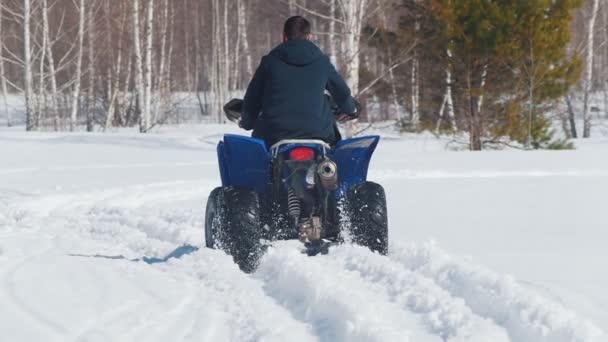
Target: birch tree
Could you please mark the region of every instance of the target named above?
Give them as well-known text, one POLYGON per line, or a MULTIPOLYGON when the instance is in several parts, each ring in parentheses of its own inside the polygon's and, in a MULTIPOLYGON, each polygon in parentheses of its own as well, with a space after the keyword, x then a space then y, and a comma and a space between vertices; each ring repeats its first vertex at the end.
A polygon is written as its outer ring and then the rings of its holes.
POLYGON ((1 85, 4 105, 4 109, 6 117, 6 123, 8 127, 12 126, 11 114, 9 110, 8 103, 8 91, 5 66, 4 57, 5 42, 3 26, 3 15, 2 11, 4 7, 2 2, 0 2, 0 79, 1 85))
POLYGON ((144 81, 144 74, 142 52, 141 42, 140 23, 139 18, 140 12, 139 8, 140 0, 133 0, 132 3, 133 41, 135 64, 135 84, 139 113, 139 131, 143 133, 147 131, 147 120, 145 117, 145 102, 146 104, 144 81))
POLYGON ((82 69, 83 57, 84 36, 84 32, 86 13, 85 0, 80 0, 78 9, 79 13, 78 36, 77 58, 73 92, 72 97, 70 124, 70 130, 74 132, 77 122, 77 114, 79 110, 79 104, 81 88, 82 69))
POLYGON ((158 94, 154 103, 154 111, 153 122, 156 123, 159 121, 159 112, 166 96, 171 96, 165 93, 165 86, 166 68, 170 61, 170 52, 167 54, 167 44, 169 28, 169 9, 168 0, 161 0, 162 12, 162 25, 160 29, 160 36, 161 42, 160 47, 159 66, 156 80, 156 86, 154 91, 158 94))
MULTIPOLYGON (((107 93, 106 95, 108 103, 105 123, 104 124, 104 129, 108 129, 113 126, 118 99, 120 91, 120 79, 122 72, 124 41, 122 37, 126 29, 127 19, 127 12, 123 4, 121 2, 118 35, 118 44, 117 49, 111 49, 112 43, 112 19, 111 2, 107 1, 105 4, 107 48, 111 51, 116 51, 116 57, 110 52, 110 56, 114 59, 112 63, 113 67, 108 67, 107 87, 107 93)), ((130 76, 128 72, 126 78, 128 82, 130 76)), ((128 93, 128 89, 126 89, 124 94, 128 93)))
POLYGON ((342 12, 344 25, 343 30, 344 43, 342 52, 346 60, 346 82, 351 88, 353 94, 358 94, 359 90, 359 77, 361 42, 361 33, 370 0, 337 0, 342 12))
MULTIPOLYGON (((248 24, 247 17, 247 13, 248 7, 245 0, 237 0, 238 33, 238 40, 240 44, 236 44, 239 48, 235 54, 236 56, 240 57, 241 53, 245 58, 245 67, 247 78, 251 77, 253 75, 253 71, 251 51, 249 45, 248 33, 247 24, 248 24)), ((236 68, 240 70, 240 68, 237 64, 236 68)))
POLYGON ((33 85, 32 64, 31 41, 31 18, 32 14, 31 7, 31 0, 23 0, 24 7, 23 22, 24 27, 23 36, 24 40, 23 44, 24 48, 24 56, 23 60, 24 68, 24 79, 26 114, 26 130, 29 131, 36 129, 37 127, 34 116, 32 99, 33 95, 33 85))
POLYGON ((587 37, 586 57, 585 62, 586 63, 583 84, 583 118, 584 122, 583 131, 583 138, 589 138, 591 133, 591 119, 589 107, 589 97, 592 86, 594 56, 595 24, 599 8, 599 0, 592 0, 591 12, 589 14, 587 37))
MULTIPOLYGON (((337 53, 338 55, 337 47, 336 32, 337 34, 336 27, 336 20, 329 20, 329 43, 330 59, 333 65, 337 66, 337 53)), ((329 0, 329 16, 335 18, 337 14, 336 11, 336 0, 329 0)))
MULTIPOLYGON (((452 90, 452 73, 450 63, 447 63, 445 70, 445 81, 446 87, 441 106, 439 112, 439 118, 437 122, 435 130, 440 131, 442 123, 445 116, 449 124, 452 125, 455 125, 455 119, 453 99, 452 90)), ((448 46, 446 53, 448 60, 452 58, 452 54, 450 49, 448 46)), ((452 126, 452 130, 454 127, 452 126)))
POLYGON ((154 0, 148 0, 146 26, 146 44, 144 74, 145 77, 144 82, 145 100, 143 114, 143 120, 144 128, 143 132, 147 132, 151 127, 151 113, 152 91, 152 71, 153 73, 152 64, 153 42, 153 30, 154 8, 154 0))
POLYGON ((51 85, 50 104, 51 109, 50 113, 53 118, 55 131, 59 129, 59 114, 60 116, 58 105, 58 89, 56 71, 54 54, 53 53, 53 42, 50 35, 49 16, 49 8, 47 0, 42 0, 43 28, 44 40, 46 44, 46 55, 49 72, 50 81, 51 85))
POLYGON ((95 55, 96 37, 96 32, 94 20, 95 8, 95 3, 93 0, 89 0, 89 6, 87 12, 87 17, 86 21, 88 41, 87 52, 87 64, 88 62, 87 73, 88 82, 87 89, 86 116, 86 130, 89 132, 93 132, 94 116, 96 109, 96 95, 95 91, 96 81, 95 55))
MULTIPOLYGON (((418 127, 420 119, 419 110, 419 101, 420 97, 419 80, 419 62, 418 58, 414 55, 411 64, 412 64, 411 69, 411 103, 410 122, 413 127, 418 127)), ((417 22, 415 25, 418 26, 417 22)))
POLYGON ((211 61, 212 76, 211 79, 213 98, 212 113, 216 122, 223 122, 223 117, 221 113, 222 102, 227 100, 230 83, 230 75, 228 71, 228 66, 230 62, 229 54, 228 33, 228 5, 227 0, 212 0, 213 16, 213 41, 219 42, 213 50, 211 61))

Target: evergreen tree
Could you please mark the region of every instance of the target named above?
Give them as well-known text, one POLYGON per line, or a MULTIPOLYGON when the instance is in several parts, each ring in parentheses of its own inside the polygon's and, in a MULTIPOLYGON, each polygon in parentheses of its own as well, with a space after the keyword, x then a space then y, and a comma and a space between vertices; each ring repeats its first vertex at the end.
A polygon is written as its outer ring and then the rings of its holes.
POLYGON ((570 28, 573 10, 582 4, 580 0, 505 0, 501 1, 483 0, 434 0, 432 9, 445 25, 444 34, 451 50, 450 66, 454 74, 454 88, 456 109, 464 119, 466 128, 470 136, 470 149, 481 150, 484 136, 491 141, 505 135, 532 145, 535 134, 547 135, 536 127, 548 127, 543 124, 548 102, 564 95, 569 87, 580 75, 580 59, 576 56, 572 57, 566 56, 566 46, 570 38, 570 28))
POLYGON ((507 19, 512 30, 505 41, 501 43, 497 53, 505 60, 501 62, 508 66, 514 83, 506 108, 519 108, 517 112, 506 116, 507 120, 500 120, 496 126, 497 131, 525 144, 529 147, 540 148, 546 146, 550 128, 544 113, 551 108, 550 104, 565 95, 570 87, 579 79, 582 69, 582 62, 580 56, 567 56, 566 47, 571 38, 571 25, 574 9, 581 5, 582 0, 551 0, 517 1, 513 0, 505 2, 506 13, 513 13, 507 19))

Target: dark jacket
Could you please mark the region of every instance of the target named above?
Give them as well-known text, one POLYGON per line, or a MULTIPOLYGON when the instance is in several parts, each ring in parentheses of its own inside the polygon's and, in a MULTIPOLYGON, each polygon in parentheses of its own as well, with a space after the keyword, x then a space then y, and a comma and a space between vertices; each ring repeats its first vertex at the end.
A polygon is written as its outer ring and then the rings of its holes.
POLYGON ((254 129, 253 136, 261 138, 271 145, 283 139, 320 139, 332 143, 336 142, 335 118, 324 95, 325 89, 329 91, 342 113, 355 113, 356 107, 349 88, 329 60, 315 44, 305 39, 298 39, 284 42, 271 51, 268 55, 263 57, 247 90, 244 101, 241 126, 248 130, 254 129))

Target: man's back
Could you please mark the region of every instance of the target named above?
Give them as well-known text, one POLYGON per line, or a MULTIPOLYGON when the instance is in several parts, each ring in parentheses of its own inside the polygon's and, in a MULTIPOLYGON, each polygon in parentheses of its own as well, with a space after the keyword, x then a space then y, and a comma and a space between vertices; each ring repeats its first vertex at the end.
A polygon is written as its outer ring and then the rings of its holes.
POLYGON ((306 39, 292 39, 284 42, 263 58, 248 88, 245 98, 242 125, 244 129, 254 129, 254 136, 262 138, 269 144, 285 139, 320 139, 332 143, 336 140, 334 128, 335 121, 324 95, 325 89, 329 90, 339 107, 347 114, 356 111, 350 91, 329 60, 316 45, 306 39))

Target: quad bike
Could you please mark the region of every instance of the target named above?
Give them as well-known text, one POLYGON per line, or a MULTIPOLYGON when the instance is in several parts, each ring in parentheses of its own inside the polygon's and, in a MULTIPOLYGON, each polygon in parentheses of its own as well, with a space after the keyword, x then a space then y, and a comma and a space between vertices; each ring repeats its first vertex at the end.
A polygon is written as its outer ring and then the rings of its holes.
MULTIPOLYGON (((205 247, 221 249, 233 257, 236 264, 245 272, 253 272, 269 243, 279 240, 299 240, 304 243, 306 253, 313 255, 327 252, 329 246, 347 240, 385 255, 388 249, 388 229, 385 190, 378 184, 367 181, 368 166, 372 155, 379 141, 378 135, 342 140, 333 147, 321 140, 283 140, 268 148, 262 140, 236 135, 225 135, 217 149, 222 186, 213 190, 208 199, 205 218, 205 247)), ((227 117, 235 121, 239 119, 243 101, 236 99, 229 102, 224 108, 227 117)))

